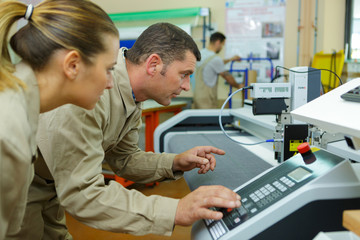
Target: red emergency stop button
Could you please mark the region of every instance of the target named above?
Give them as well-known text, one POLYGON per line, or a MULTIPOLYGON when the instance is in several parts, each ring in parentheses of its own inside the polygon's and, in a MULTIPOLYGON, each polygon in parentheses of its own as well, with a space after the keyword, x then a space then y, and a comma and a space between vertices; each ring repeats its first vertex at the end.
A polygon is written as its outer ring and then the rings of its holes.
POLYGON ((311 150, 310 146, 308 142, 303 142, 305 143, 300 144, 297 148, 299 152, 300 153, 302 154, 307 152, 311 150))

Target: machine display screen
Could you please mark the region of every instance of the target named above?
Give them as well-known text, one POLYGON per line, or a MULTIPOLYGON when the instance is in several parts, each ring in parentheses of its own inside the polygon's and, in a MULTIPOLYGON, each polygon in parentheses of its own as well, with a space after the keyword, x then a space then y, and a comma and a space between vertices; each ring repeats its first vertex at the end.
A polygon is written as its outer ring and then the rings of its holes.
POLYGON ((312 173, 305 169, 301 167, 299 167, 297 168, 288 174, 288 178, 289 177, 297 182, 300 182, 304 180, 310 176, 312 175, 312 173))

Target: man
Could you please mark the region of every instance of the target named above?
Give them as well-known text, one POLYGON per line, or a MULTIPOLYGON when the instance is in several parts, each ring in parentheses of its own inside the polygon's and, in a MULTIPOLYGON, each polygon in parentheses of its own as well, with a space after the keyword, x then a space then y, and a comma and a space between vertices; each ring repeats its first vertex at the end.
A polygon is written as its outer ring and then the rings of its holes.
MULTIPOLYGON (((176 179, 182 176, 183 171, 199 168, 199 173, 206 173, 209 169, 214 170, 216 161, 212 153, 225 154, 222 150, 210 146, 196 147, 180 154, 158 154, 142 151, 137 147, 139 129, 141 125, 141 102, 151 98, 161 104, 166 105, 183 90, 189 90, 189 77, 195 69, 196 60, 200 60, 200 53, 191 37, 178 27, 165 23, 159 23, 151 26, 141 34, 131 49, 121 49, 114 71, 114 87, 103 95, 94 110, 90 111, 69 105, 42 116, 39 123, 38 144, 42 157, 37 161, 35 178, 29 192, 29 197, 25 220, 22 225, 22 229, 13 239, 72 239, 66 228, 63 208, 79 221, 89 226, 103 230, 141 235, 152 233, 166 235, 171 235, 174 225, 190 225, 201 218, 220 219, 223 213, 209 210, 213 206, 231 208, 240 207, 240 197, 231 190, 221 186, 211 186, 201 187, 179 200, 158 196, 145 196, 136 190, 128 190, 115 181, 110 181, 109 185, 105 185, 102 173, 102 163, 105 159, 116 174, 130 180, 142 183, 176 179)), ((111 75, 110 68, 106 73, 111 75)))
POLYGON ((233 76, 225 69, 225 64, 231 61, 240 60, 240 56, 235 56, 229 59, 222 60, 217 54, 220 52, 225 44, 226 37, 220 32, 214 32, 210 37, 210 42, 208 48, 201 49, 201 53, 202 59, 197 64, 195 74, 195 80, 194 103, 194 108, 201 109, 207 109, 218 108, 217 86, 218 80, 219 75, 225 79, 230 85, 234 87, 239 88, 243 86, 243 84, 238 84, 235 80, 233 76))

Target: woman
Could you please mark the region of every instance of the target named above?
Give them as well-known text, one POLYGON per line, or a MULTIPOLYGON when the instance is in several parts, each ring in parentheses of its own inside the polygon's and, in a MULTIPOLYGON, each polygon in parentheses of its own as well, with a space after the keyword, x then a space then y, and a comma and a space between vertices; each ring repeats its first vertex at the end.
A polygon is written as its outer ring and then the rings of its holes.
POLYGON ((18 231, 23 218, 29 184, 33 176, 32 162, 36 157, 36 147, 35 136, 37 129, 38 115, 67 103, 71 103, 87 109, 92 109, 102 94, 104 90, 113 87, 111 71, 116 62, 119 46, 119 35, 116 28, 106 13, 96 5, 86 0, 45 0, 35 7, 15 1, 1 1, 0 6, 0 172, 0 240, 4 239, 5 235, 18 231), (10 35, 10 28, 15 22, 23 17, 28 21, 27 25, 16 32, 10 39, 10 45, 16 54, 23 60, 14 66, 11 61, 8 46, 8 39, 10 35))

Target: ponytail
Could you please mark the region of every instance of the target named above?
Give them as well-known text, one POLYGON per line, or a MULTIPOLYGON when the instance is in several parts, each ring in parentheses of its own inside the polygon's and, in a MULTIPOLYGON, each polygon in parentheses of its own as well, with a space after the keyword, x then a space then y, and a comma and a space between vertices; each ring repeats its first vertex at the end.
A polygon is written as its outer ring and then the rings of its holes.
POLYGON ((88 0, 44 0, 35 7, 29 6, 14 0, 6 0, 0 3, 0 74, 0 92, 8 87, 15 88, 19 85, 24 85, 12 75, 14 68, 10 58, 7 41, 10 27, 20 18, 26 17, 29 23, 14 34, 10 40, 10 46, 25 62, 31 66, 33 70, 38 71, 44 68, 55 51, 60 49, 77 50, 86 64, 92 64, 96 54, 106 51, 107 43, 106 45, 104 34, 109 34, 119 37, 118 31, 111 19, 100 7, 88 0))
POLYGON ((24 83, 16 77, 13 74, 15 70, 14 65, 12 64, 8 48, 8 37, 11 27, 16 21, 24 16, 27 8, 25 4, 15 1, 8 1, 0 3, 0 92, 8 88, 18 89, 18 85, 25 87, 24 83))

